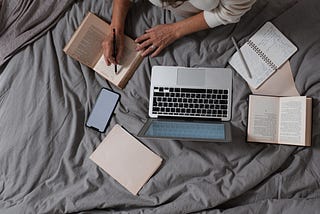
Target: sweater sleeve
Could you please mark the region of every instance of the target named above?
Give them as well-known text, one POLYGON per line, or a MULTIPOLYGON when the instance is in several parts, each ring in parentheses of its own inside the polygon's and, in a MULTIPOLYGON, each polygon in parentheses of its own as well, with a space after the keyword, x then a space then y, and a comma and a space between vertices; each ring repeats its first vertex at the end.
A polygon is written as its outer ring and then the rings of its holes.
POLYGON ((213 28, 220 25, 225 25, 231 23, 235 23, 239 21, 242 15, 244 15, 247 11, 251 9, 252 5, 254 4, 256 0, 220 0, 218 7, 211 11, 204 11, 204 18, 210 28, 213 28))

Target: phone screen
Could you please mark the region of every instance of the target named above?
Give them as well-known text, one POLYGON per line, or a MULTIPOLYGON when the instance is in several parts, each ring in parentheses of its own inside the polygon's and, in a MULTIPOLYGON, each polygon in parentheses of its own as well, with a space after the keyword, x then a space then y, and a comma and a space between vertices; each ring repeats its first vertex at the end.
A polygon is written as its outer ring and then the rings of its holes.
POLYGON ((111 118, 113 112, 116 106, 119 99, 120 95, 114 92, 104 88, 102 88, 96 100, 96 102, 90 114, 86 124, 87 126, 95 129, 99 131, 100 132, 105 132, 107 126, 111 118))

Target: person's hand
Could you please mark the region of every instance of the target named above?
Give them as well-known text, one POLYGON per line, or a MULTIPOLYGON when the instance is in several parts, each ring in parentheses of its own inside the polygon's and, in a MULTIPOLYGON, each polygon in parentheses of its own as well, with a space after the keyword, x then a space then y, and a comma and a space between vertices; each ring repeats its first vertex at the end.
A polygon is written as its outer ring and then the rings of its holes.
POLYGON ((161 24, 147 30, 146 29, 146 33, 142 35, 135 40, 135 42, 140 43, 137 47, 136 50, 138 51, 142 51, 142 56, 145 56, 151 54, 151 58, 156 56, 166 47, 172 43, 179 38, 177 34, 176 29, 174 24, 161 24))
POLYGON ((113 33, 112 29, 113 29, 111 26, 110 30, 111 28, 110 32, 105 39, 102 44, 104 57, 106 63, 109 67, 112 64, 120 64, 121 59, 123 55, 124 47, 124 35, 123 33, 118 31, 118 30, 115 31, 116 37, 116 49, 117 55, 115 58, 113 55, 113 33))

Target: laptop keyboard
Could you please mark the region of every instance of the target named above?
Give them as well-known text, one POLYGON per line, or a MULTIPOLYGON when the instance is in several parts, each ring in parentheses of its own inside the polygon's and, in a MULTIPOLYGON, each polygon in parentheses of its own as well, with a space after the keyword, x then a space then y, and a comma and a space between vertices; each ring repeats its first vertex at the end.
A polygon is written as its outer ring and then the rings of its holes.
POLYGON ((155 87, 154 86, 153 97, 153 104, 152 113, 161 116, 181 116, 194 117, 219 118, 226 118, 228 115, 228 108, 229 90, 223 89, 206 89, 184 88, 155 87))
POLYGON ((173 137, 189 138, 218 139, 224 139, 225 137, 225 130, 224 132, 225 127, 223 124, 205 123, 190 122, 160 121, 153 121, 152 126, 147 131, 152 133, 146 133, 152 136, 173 137))

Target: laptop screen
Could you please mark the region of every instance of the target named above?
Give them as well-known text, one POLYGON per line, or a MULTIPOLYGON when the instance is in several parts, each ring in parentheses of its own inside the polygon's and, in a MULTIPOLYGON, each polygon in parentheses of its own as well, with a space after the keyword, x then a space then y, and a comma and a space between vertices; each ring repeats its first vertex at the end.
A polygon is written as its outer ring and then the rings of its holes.
POLYGON ((228 141, 231 136, 228 129, 227 124, 222 122, 202 121, 188 121, 167 119, 150 119, 146 124, 139 134, 140 136, 154 138, 182 139, 192 140, 209 141, 223 142, 228 141))

